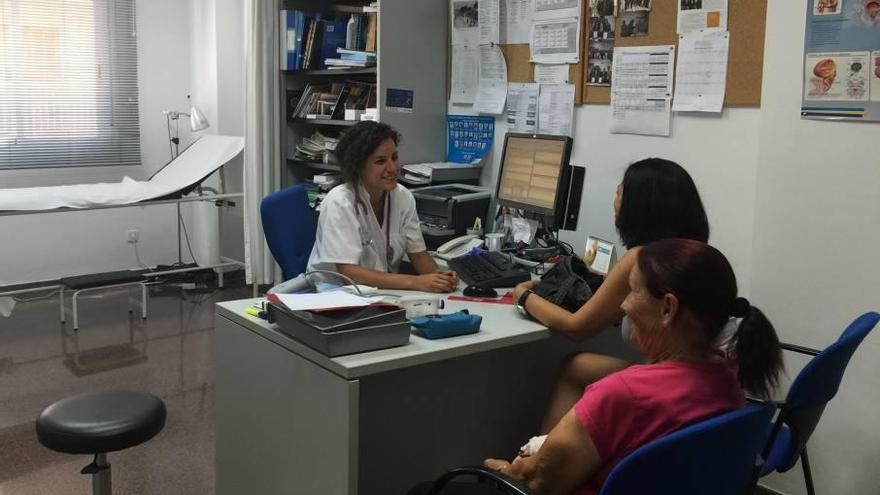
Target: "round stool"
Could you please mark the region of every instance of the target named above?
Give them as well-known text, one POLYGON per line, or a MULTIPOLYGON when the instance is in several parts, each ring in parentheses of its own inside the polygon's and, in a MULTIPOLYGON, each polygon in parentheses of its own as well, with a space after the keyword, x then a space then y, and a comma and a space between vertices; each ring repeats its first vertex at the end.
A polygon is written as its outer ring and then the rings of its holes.
POLYGON ((107 391, 82 394, 57 401, 42 412, 36 422, 36 431, 40 443, 51 450, 72 454, 94 454, 94 461, 83 469, 81 474, 92 474, 93 495, 110 495, 112 491, 110 469, 106 456, 107 452, 119 451, 145 442, 160 432, 165 425, 166 409, 161 399, 150 394, 128 391, 107 391))

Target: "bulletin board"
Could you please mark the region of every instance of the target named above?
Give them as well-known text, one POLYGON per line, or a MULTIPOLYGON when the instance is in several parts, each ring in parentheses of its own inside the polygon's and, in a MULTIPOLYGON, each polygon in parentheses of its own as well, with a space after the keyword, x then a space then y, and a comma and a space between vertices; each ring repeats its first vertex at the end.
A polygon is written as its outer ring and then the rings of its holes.
MULTIPOLYGON (((728 4, 728 29, 730 36, 728 60, 727 81, 724 106, 760 106, 761 97, 764 43, 766 20, 767 0, 730 0, 728 4)), ((677 44, 678 36, 676 32, 677 28, 678 0, 653 0, 649 18, 648 36, 623 38, 619 36, 621 16, 617 12, 615 31, 615 47, 662 45, 677 44)), ((610 103, 610 86, 586 86, 584 56, 587 33, 585 31, 582 46, 579 92, 581 99, 576 103, 601 104, 610 103)), ((588 10, 588 0, 584 0, 586 10, 588 10)), ((588 18, 590 12, 586 12, 584 19, 588 18)))
MULTIPOLYGON (((530 63, 531 53, 529 44, 501 44, 499 46, 505 58, 508 72, 508 82, 521 83, 534 82, 534 63, 530 63)), ((583 0, 583 9, 581 17, 581 30, 582 36, 579 48, 579 64, 569 64, 569 82, 575 85, 575 104, 584 104, 584 87, 586 61, 585 57, 586 51, 584 34, 586 34, 585 28, 588 0, 583 0)))

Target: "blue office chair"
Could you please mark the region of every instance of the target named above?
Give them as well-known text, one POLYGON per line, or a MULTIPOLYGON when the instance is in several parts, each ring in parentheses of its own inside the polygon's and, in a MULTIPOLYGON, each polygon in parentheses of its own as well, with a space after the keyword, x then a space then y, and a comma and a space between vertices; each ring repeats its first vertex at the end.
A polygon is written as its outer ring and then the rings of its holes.
POLYGON ((281 266, 284 281, 297 276, 305 271, 315 239, 316 227, 314 213, 310 207, 305 184, 299 184, 273 193, 265 197, 261 203, 261 219, 266 242, 275 260, 281 266))
POLYGON ((801 459, 806 488, 809 495, 815 494, 806 446, 808 440, 815 429, 828 402, 836 395, 848 362, 858 346, 880 319, 880 313, 870 312, 860 316, 847 327, 837 341, 821 351, 791 344, 781 344, 783 349, 814 356, 800 372, 790 387, 785 402, 780 403, 780 413, 773 424, 769 442, 762 453, 766 461, 760 473, 761 477, 774 471, 787 472, 801 459))
MULTIPOLYGON (((777 406, 770 402, 755 404, 694 424, 640 447, 621 461, 610 473, 601 490, 600 495, 628 495, 640 493, 679 493, 715 495, 742 495, 757 474, 756 457, 766 443, 768 434, 766 425, 771 421, 777 406)), ((520 483, 500 473, 480 467, 466 467, 453 469, 438 478, 429 494, 443 494, 442 488, 454 478, 470 474, 500 493, 515 495, 531 495, 530 491, 520 483)), ((489 491, 480 492, 473 490, 472 493, 493 493, 489 491)))

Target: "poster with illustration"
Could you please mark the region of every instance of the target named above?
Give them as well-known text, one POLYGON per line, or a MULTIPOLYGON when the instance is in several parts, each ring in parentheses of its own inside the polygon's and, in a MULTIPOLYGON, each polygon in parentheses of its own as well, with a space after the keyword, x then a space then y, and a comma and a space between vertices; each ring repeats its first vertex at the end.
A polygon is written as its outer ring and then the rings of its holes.
POLYGON ((870 73, 869 77, 871 82, 870 85, 870 100, 874 102, 880 102, 880 51, 876 51, 871 53, 870 73))
POLYGON ((868 101, 869 91, 869 52, 856 52, 852 53, 810 53, 806 54, 805 71, 805 100, 842 101, 868 101))
POLYGON ((880 0, 807 0, 807 9, 803 66, 803 87, 801 113, 803 119, 880 121, 880 15, 880 0))

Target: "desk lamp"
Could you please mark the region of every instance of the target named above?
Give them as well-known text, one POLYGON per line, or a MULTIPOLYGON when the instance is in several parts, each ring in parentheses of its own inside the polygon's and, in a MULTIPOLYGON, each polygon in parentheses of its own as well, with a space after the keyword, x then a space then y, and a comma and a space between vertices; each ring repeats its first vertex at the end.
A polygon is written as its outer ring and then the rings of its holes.
MULTIPOLYGON (((190 109, 189 113, 183 112, 164 110, 163 113, 166 117, 166 121, 169 140, 169 146, 173 160, 179 155, 179 121, 181 116, 189 117, 190 123, 190 129, 194 132, 206 129, 210 126, 209 122, 205 115, 195 106, 190 103, 190 109), (172 120, 174 123, 174 129, 172 134, 172 120)), ((187 98, 191 103, 191 97, 187 94, 187 98)))

